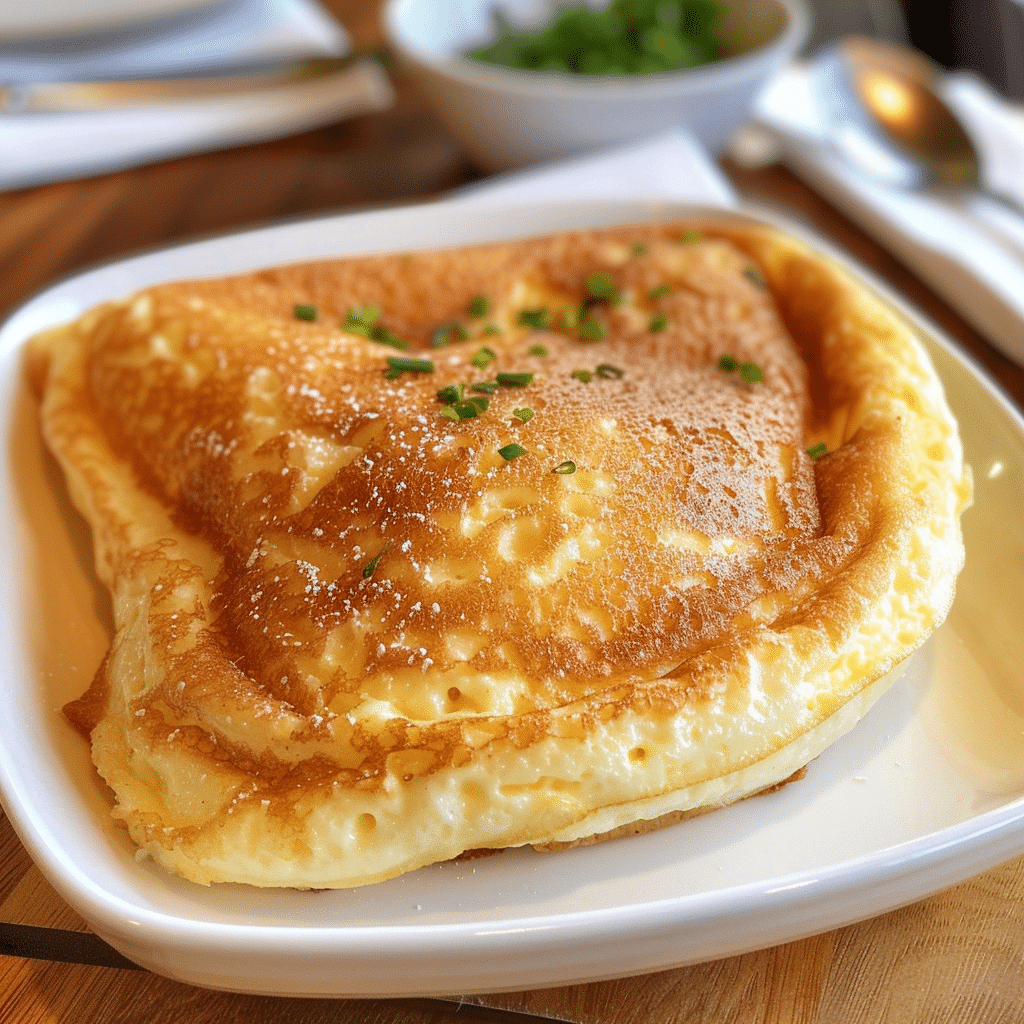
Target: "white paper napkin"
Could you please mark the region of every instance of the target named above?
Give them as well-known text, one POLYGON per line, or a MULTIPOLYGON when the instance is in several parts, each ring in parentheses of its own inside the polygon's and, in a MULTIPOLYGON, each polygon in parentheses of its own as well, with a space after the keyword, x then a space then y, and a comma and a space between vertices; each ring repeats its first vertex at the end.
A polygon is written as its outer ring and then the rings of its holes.
MULTIPOLYGON (((332 75, 289 85, 203 99, 88 112, 0 114, 0 191, 108 172, 185 154, 229 147, 287 135, 388 106, 394 98, 390 83, 377 62, 365 61, 332 75)), ((300 57, 341 55, 349 48, 347 34, 312 0, 242 0, 217 7, 213 21, 222 31, 193 39, 198 22, 171 23, 164 34, 146 35, 138 50, 126 44, 126 36, 105 51, 113 63, 101 70, 94 65, 95 54, 73 54, 74 73, 60 60, 58 68, 37 60, 31 81, 80 80, 136 74, 151 77, 171 72, 187 73, 216 64, 246 64, 300 57)), ((0 62, 0 76, 7 77, 8 65, 0 62)), ((103 36, 96 45, 104 50, 103 36)))
POLYGON ((154 77, 178 74, 195 74, 211 69, 320 56, 337 56, 346 53, 350 41, 342 28, 315 0, 223 0, 218 3, 191 9, 185 15, 119 30, 57 39, 24 40, 0 44, 0 82, 9 83, 104 80, 110 78, 154 77))
MULTIPOLYGON (((915 193, 899 191, 872 181, 842 158, 828 140, 828 126, 814 102, 808 69, 795 65, 776 78, 758 100, 754 125, 771 133, 786 164, 907 264, 985 337, 1015 361, 1024 363, 1024 220, 992 200, 976 196, 955 199, 938 191, 915 193)), ((981 81, 964 73, 947 78, 944 95, 969 127, 980 150, 989 184, 1024 199, 1024 113, 1008 104, 981 81)))
POLYGON ((462 188, 452 193, 448 202, 532 203, 580 200, 670 200, 728 206, 736 204, 736 197, 731 185, 707 154, 687 133, 682 131, 657 137, 646 142, 510 173, 462 188))

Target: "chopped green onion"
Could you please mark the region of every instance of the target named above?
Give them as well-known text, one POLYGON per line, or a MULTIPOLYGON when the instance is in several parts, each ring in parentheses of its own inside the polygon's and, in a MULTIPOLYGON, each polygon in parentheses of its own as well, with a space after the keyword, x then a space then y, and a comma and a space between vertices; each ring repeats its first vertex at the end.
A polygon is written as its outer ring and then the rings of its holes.
POLYGON ((601 322, 592 318, 585 318, 580 323, 580 336, 582 340, 589 341, 598 341, 605 337, 605 328, 601 322))
POLYGON ((563 326, 570 330, 576 327, 579 323, 580 319, 579 311, 572 309, 563 312, 561 318, 563 326))
POLYGON ((598 271, 588 275, 586 279, 586 285, 588 293, 591 298, 611 301, 616 299, 619 293, 610 275, 602 271, 598 271))
POLYGON ((821 441, 806 449, 806 454, 813 459, 817 459, 825 455, 828 451, 827 442, 821 441))
POLYGON ((373 575, 380 561, 390 548, 390 543, 387 543, 382 550, 363 567, 362 574, 362 578, 368 578, 373 575))
POLYGON ((354 307, 348 310, 345 320, 344 329, 349 332, 365 337, 370 337, 372 329, 381 315, 381 310, 377 307, 371 305, 362 308, 354 307))
POLYGON ((437 392, 437 398, 441 401, 449 404, 453 404, 464 399, 465 385, 460 382, 448 386, 442 389, 437 392))
POLYGON ((484 395, 474 395, 469 398, 466 404, 471 404, 480 412, 486 411, 488 409, 490 399, 484 395))
POLYGON ((534 376, 534 372, 500 372, 495 375, 498 384, 512 386, 525 386, 532 382, 534 376))
POLYGON ((489 313, 491 308, 489 299, 484 295, 478 295, 471 300, 468 305, 468 312, 472 317, 481 318, 485 316, 489 313))
POLYGON ((762 369, 756 364, 752 362, 744 362, 739 367, 739 375, 746 383, 753 383, 762 382, 764 378, 762 369))
POLYGON ((699 231, 693 230, 688 230, 678 240, 679 243, 684 245, 691 244, 701 241, 703 236, 699 231))
POLYGON ((391 371, 399 374, 403 372, 434 372, 435 368, 434 364, 431 360, 419 358, 401 357, 387 357, 387 363, 390 370, 391 371))
POLYGON ((767 283, 762 273, 755 267, 749 266, 744 269, 744 276, 753 284, 757 287, 763 290, 767 288, 767 283))
POLYGON ((674 293, 675 289, 672 285, 663 284, 652 289, 649 294, 652 299, 655 299, 667 296, 674 293))
POLYGON ((382 326, 376 325, 369 331, 369 337, 373 340, 377 342, 399 350, 408 350, 410 346, 404 341, 382 326))
POLYGON ((385 371, 385 378, 391 380, 395 380, 400 378, 403 371, 395 368, 390 368, 385 371))
POLYGON ((552 323, 551 314, 546 310, 542 308, 522 310, 519 315, 518 322, 522 326, 538 330, 545 330, 551 327, 552 323))
POLYGON ((571 377, 585 383, 591 382, 593 375, 589 370, 583 369, 572 370, 571 377))
MULTIPOLYGON (((487 406, 482 407, 473 400, 469 400, 457 403, 452 407, 457 414, 460 420, 477 417, 487 406)), ((480 399, 486 403, 486 399, 480 399)))
POLYGON ((606 379, 621 379, 624 375, 624 371, 610 364, 603 363, 596 366, 596 372, 599 377, 606 379))
POLYGON ((481 382, 476 382, 471 385, 472 390, 478 392, 486 394, 492 394, 496 392, 499 386, 497 381, 479 381, 481 382))
POLYGON ((462 418, 454 406, 450 405, 439 410, 439 415, 454 421, 458 421, 462 418))
POLYGON ((460 324, 452 322, 438 326, 433 332, 431 336, 431 341, 432 347, 437 348, 443 347, 449 344, 453 338, 460 340, 468 340, 469 334, 464 327, 460 324))
POLYGON ((526 407, 513 410, 513 415, 525 423, 526 422, 533 418, 534 414, 533 410, 526 407))
POLYGON ((548 349, 542 345, 533 345, 528 349, 528 354, 532 356, 548 356, 548 349))
POLYGON ((497 356, 490 348, 484 347, 477 351, 470 360, 471 365, 479 369, 483 369, 489 366, 497 356))
POLYGON ((734 356, 725 354, 719 358, 718 364, 719 368, 729 371, 737 370, 740 364, 738 359, 734 356))
POLYGON ((648 247, 643 243, 638 242, 633 244, 631 251, 632 255, 636 257, 640 257, 646 255, 648 252, 648 247))
POLYGON ((498 453, 508 462, 527 453, 527 449, 516 443, 512 443, 498 449, 498 453))
POLYGON ((315 306, 310 304, 294 304, 294 315, 296 319, 308 322, 314 322, 317 318, 317 310, 315 306))
POLYGON ((554 467, 553 472, 560 475, 569 475, 575 473, 577 468, 576 464, 572 460, 567 460, 554 467))
POLYGON ((649 328, 652 331, 661 331, 667 328, 669 324, 669 317, 664 314, 657 314, 650 319, 649 328))
POLYGON ((500 327, 496 324, 492 323, 488 323, 484 328, 483 333, 489 335, 497 335, 501 333, 500 327))

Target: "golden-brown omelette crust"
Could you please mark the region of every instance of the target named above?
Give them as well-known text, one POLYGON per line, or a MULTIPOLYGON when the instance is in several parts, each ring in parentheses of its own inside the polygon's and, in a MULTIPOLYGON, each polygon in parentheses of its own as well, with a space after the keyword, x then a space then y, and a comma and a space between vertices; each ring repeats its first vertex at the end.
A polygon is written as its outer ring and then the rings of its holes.
POLYGON ((91 690, 67 712, 92 737, 94 758, 136 843, 192 880, 317 887, 362 884, 478 848, 570 843, 646 820, 728 802, 786 779, 865 710, 869 693, 947 614, 962 556, 958 518, 970 495, 955 428, 928 360, 906 324, 826 260, 770 229, 660 224, 588 231, 459 250, 326 261, 235 278, 158 286, 36 339, 31 354, 48 441, 64 465, 73 496, 94 528, 98 571, 113 593, 118 634, 91 690), (429 360, 430 370, 390 364, 408 358, 429 360))

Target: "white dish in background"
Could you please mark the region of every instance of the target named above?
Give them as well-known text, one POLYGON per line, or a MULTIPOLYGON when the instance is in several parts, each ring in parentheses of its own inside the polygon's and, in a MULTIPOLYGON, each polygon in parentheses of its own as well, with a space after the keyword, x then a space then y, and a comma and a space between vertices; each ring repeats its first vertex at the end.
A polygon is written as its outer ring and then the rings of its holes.
POLYGON ((810 21, 804 0, 722 0, 721 41, 727 56, 710 64, 683 70, 641 75, 573 75, 492 66, 464 57, 465 50, 485 44, 494 34, 493 12, 498 9, 516 26, 543 26, 562 5, 556 0, 388 0, 383 13, 389 41, 408 73, 448 127, 480 166, 490 170, 503 170, 685 129, 710 153, 719 152, 745 118, 762 86, 794 56, 807 37, 810 21))
POLYGON ((20 345, 36 330, 67 319, 95 303, 160 280, 245 271, 264 265, 348 253, 425 248, 533 234, 563 228, 681 216, 733 219, 743 214, 670 204, 633 203, 483 209, 448 203, 290 224, 164 250, 99 268, 58 284, 27 303, 0 330, 0 406, 7 456, 0 482, 0 644, 6 669, 0 680, 0 792, 12 822, 47 879, 102 937, 139 964, 190 983, 249 992, 357 996, 431 995, 525 989, 653 971, 792 940, 893 909, 1024 852, 1024 420, 949 342, 886 291, 887 299, 920 327, 947 387, 976 477, 976 503, 964 518, 968 558, 950 618, 910 664, 906 676, 857 727, 812 764, 806 779, 771 794, 646 835, 555 854, 516 850, 485 859, 436 865, 373 887, 329 892, 264 891, 233 885, 202 888, 171 877, 143 859, 109 816, 109 797, 91 765, 86 744, 61 717, 60 706, 85 688, 108 643, 108 600, 93 577, 88 532, 67 501, 60 472, 41 447, 20 365, 20 345))
POLYGON ((163 18, 185 15, 197 9, 210 6, 224 0, 27 0, 0 0, 0 41, 9 42, 25 39, 39 39, 105 31, 120 31, 163 18))

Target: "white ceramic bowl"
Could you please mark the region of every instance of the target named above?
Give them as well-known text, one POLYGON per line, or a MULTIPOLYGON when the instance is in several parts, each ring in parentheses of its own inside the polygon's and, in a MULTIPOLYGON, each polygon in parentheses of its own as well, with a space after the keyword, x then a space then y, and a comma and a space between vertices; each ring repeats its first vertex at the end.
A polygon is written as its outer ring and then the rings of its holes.
POLYGON ((511 69, 487 65, 462 56, 466 51, 490 41, 494 34, 493 11, 500 10, 511 23, 522 26, 546 24, 561 5, 555 0, 388 0, 384 20, 392 47, 410 76, 474 160, 486 170, 502 170, 636 140, 682 128, 687 129, 712 153, 720 151, 743 121, 758 92, 771 75, 795 55, 808 34, 810 19, 803 0, 722 0, 721 42, 727 57, 706 66, 676 72, 596 77, 511 69))

